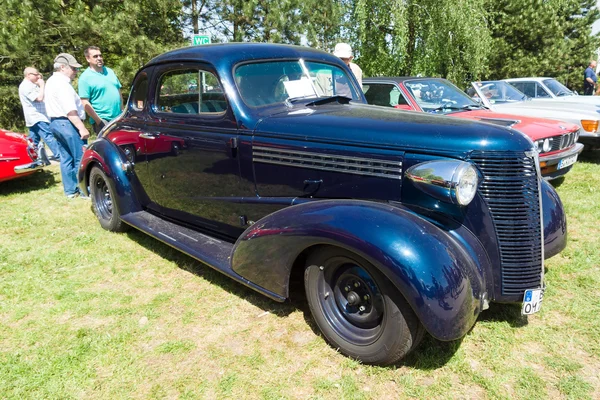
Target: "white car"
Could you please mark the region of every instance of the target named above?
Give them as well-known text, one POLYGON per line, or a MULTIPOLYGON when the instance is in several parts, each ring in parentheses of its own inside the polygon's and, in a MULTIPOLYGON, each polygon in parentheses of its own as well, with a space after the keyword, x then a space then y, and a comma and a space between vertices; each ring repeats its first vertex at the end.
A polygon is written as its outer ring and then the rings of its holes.
POLYGON ((600 96, 579 96, 577 93, 570 90, 565 86, 554 78, 540 77, 529 77, 525 78, 519 78, 503 79, 508 82, 517 89, 529 97, 537 99, 544 100, 581 103, 590 104, 600 107, 600 96))
MULTIPOLYGON (((600 108, 590 104, 562 101, 562 98, 555 101, 550 101, 530 98, 505 81, 484 81, 480 82, 473 82, 467 90, 468 94, 485 106, 495 111, 504 113, 559 120, 576 124, 581 127, 579 142, 585 145, 588 149, 600 148, 600 108)), ((591 96, 577 96, 582 98, 591 96)))

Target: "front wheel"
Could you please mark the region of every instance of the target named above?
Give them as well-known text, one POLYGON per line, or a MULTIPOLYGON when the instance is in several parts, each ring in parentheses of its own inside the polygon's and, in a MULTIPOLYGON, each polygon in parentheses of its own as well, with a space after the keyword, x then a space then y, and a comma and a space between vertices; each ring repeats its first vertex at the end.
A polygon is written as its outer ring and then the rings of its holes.
POLYGON ((120 218, 120 213, 117 205, 114 201, 116 191, 113 183, 99 167, 93 167, 90 176, 90 195, 93 209, 102 227, 108 231, 117 232, 124 232, 128 227, 120 218))
POLYGON ((399 361, 418 345, 424 333, 424 328, 404 298, 385 276, 367 261, 348 251, 332 247, 325 247, 317 250, 308 257, 304 277, 305 288, 309 306, 316 323, 328 342, 342 353, 368 364, 387 365, 399 361))

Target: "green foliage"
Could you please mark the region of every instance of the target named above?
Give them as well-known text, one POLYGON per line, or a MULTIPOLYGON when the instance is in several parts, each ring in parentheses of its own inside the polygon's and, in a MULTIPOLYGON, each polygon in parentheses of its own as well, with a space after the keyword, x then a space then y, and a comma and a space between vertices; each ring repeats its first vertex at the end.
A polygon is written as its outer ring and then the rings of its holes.
POLYGON ((396 0, 387 3, 374 0, 354 0, 352 13, 354 22, 353 41, 359 57, 359 63, 367 76, 380 75, 411 75, 442 76, 458 83, 479 75, 484 71, 489 51, 490 36, 488 30, 483 0, 446 1, 442 2, 430 0, 417 1, 413 0, 406 1, 396 0))
POLYGON ((20 132, 25 132, 26 130, 20 102, 18 94, 18 86, 0 86, 0 128, 20 132))
POLYGON ((591 59, 596 57, 594 50, 600 45, 598 35, 591 36, 591 26, 600 16, 600 12, 595 8, 596 0, 495 0, 489 2, 487 6, 491 20, 490 26, 492 34, 494 51, 490 54, 489 77, 493 79, 526 76, 547 76, 556 77, 573 89, 581 90, 583 83, 583 71, 591 59))
MULTIPOLYGON (((0 20, 5 21, 0 28, 0 81, 7 87, 13 88, 16 92, 19 82, 23 79, 22 72, 26 66, 33 65, 47 78, 52 72, 54 58, 58 53, 65 52, 73 54, 83 66, 87 64, 82 51, 89 45, 99 46, 105 56, 105 64, 114 69, 124 86, 125 94, 137 69, 154 56, 164 51, 184 44, 180 19, 181 13, 181 4, 179 0, 106 0, 102 1, 88 0, 65 1, 61 0, 5 0, 0 8, 0 20)), ((22 119, 22 115, 13 113, 6 107, 0 106, 0 122, 22 119)))

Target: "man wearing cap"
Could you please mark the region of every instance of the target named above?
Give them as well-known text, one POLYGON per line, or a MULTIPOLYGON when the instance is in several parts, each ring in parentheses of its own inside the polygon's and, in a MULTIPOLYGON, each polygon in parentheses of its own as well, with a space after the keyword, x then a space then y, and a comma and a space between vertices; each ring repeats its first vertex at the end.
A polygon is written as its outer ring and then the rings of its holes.
POLYGON ((53 154, 49 159, 53 161, 59 159, 59 146, 56 140, 50 131, 49 122, 43 100, 45 83, 43 78, 36 68, 27 66, 24 70, 24 78, 19 87, 19 96, 25 119, 26 125, 29 129, 29 137, 37 147, 41 138, 48 146, 53 154))
POLYGON ((46 87, 45 102, 47 114, 51 121, 50 128, 59 145, 60 151, 60 166, 63 185, 65 193, 70 199, 81 195, 77 185, 77 174, 83 153, 83 141, 89 137, 89 131, 84 127, 85 112, 80 98, 75 91, 71 84, 72 79, 76 76, 80 65, 73 56, 67 53, 61 53, 54 60, 54 74, 47 80, 46 87))
POLYGON ((90 122, 97 134, 107 122, 115 118, 122 112, 121 84, 113 70, 103 65, 103 58, 99 47, 94 46, 90 46, 85 49, 84 54, 89 66, 80 76, 78 82, 78 92, 84 106, 85 111, 90 117, 90 122))
POLYGON ((351 70, 355 76, 361 88, 362 88, 362 69, 356 64, 352 62, 353 58, 353 54, 352 49, 350 45, 346 43, 338 43, 335 47, 333 54, 341 59, 351 70))

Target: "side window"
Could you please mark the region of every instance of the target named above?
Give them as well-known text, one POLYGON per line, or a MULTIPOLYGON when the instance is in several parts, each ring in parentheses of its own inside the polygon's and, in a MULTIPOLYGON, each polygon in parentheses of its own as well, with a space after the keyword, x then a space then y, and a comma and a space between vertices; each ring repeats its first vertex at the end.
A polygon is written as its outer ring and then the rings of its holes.
POLYGON ((131 108, 137 111, 141 111, 145 106, 147 100, 148 84, 148 79, 146 73, 141 74, 134 84, 131 95, 131 101, 130 99, 131 108))
POLYGON ((393 85, 389 84, 370 84, 364 86, 365 90, 365 97, 368 103, 369 104, 381 106, 393 107, 398 104, 398 98, 400 93, 398 89, 393 85))
POLYGON ((160 79, 156 104, 158 112, 164 112, 176 114, 220 114, 226 111, 227 105, 223 91, 215 75, 209 72, 196 69, 182 69, 169 71, 162 75, 160 79))
POLYGON ((535 83, 533 82, 520 82, 517 84, 518 83, 513 83, 514 86, 519 90, 529 97, 534 98, 536 97, 535 87, 535 83))
POLYGON ((541 84, 536 82, 535 84, 536 88, 536 96, 534 97, 540 97, 542 98, 551 97, 549 93, 543 88, 541 84))

